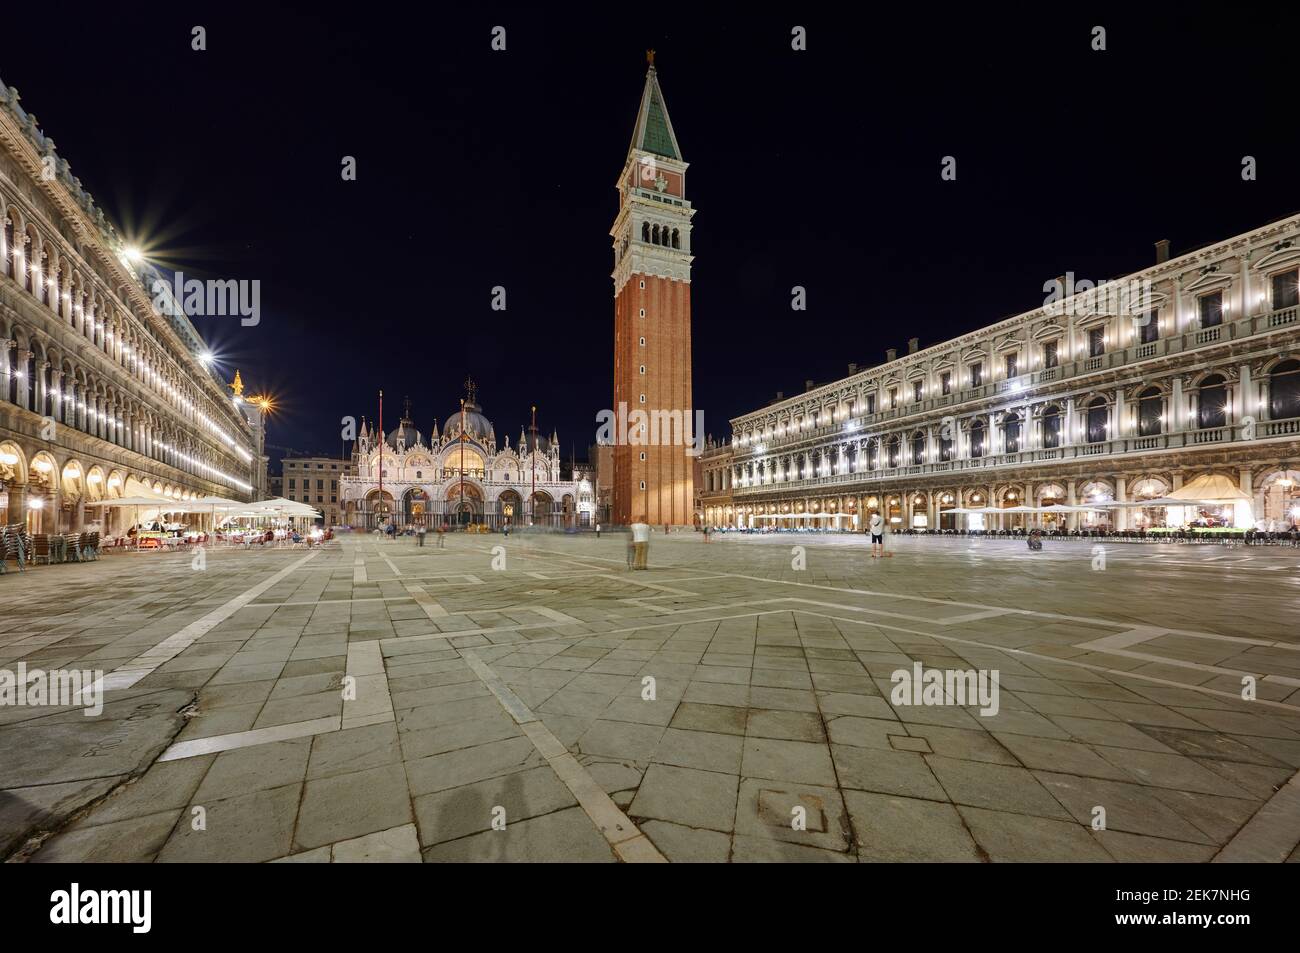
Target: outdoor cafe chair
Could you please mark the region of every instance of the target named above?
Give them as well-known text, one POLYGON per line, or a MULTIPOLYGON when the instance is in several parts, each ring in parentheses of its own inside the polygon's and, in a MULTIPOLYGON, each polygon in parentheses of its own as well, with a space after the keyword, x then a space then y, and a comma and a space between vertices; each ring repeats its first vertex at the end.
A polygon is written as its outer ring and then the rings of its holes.
POLYGON ((34 564, 43 558, 48 565, 51 561, 51 552, 50 537, 46 534, 36 534, 32 539, 31 562, 34 564))

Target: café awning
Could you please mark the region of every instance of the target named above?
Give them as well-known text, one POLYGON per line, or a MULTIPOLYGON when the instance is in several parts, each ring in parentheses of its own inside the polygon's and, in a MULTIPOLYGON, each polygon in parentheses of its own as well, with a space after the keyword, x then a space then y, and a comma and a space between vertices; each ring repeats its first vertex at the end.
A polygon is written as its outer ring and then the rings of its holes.
POLYGON ((1251 502, 1251 496, 1243 491, 1226 476, 1218 474, 1204 474, 1169 494, 1168 498, 1179 502, 1171 505, 1206 504, 1225 504, 1241 502, 1251 502))

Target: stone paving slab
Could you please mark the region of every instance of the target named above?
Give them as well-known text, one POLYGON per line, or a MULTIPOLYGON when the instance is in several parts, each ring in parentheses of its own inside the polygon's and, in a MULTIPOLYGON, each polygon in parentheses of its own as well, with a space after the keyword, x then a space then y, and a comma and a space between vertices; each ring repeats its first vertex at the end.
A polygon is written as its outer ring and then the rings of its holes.
POLYGON ((620 537, 512 536, 505 571, 493 571, 488 542, 453 535, 444 551, 358 535, 320 551, 213 551, 200 574, 182 554, 114 557, 0 578, 0 664, 132 670, 156 657, 129 688, 109 690, 105 712, 0 706, 0 850, 41 860, 363 862, 494 860, 750 862, 1290 860, 1298 856, 1291 794, 1300 752, 1300 645, 1283 582, 1300 574, 1300 559, 1279 551, 1254 551, 1225 566, 1188 549, 1173 564, 1148 547, 1110 553, 1106 572, 1092 572, 1090 551, 1062 546, 1031 555, 1009 543, 895 539, 895 560, 866 560, 860 537, 802 535, 808 569, 790 571, 790 538, 678 536, 653 542, 650 572, 629 574, 620 537), (892 678, 919 662, 921 673, 995 669, 1001 674, 996 715, 942 691, 940 705, 899 703, 892 678), (1258 678, 1258 701, 1242 700, 1239 672, 1258 678), (1146 584, 1160 573, 1160 601, 1146 584))

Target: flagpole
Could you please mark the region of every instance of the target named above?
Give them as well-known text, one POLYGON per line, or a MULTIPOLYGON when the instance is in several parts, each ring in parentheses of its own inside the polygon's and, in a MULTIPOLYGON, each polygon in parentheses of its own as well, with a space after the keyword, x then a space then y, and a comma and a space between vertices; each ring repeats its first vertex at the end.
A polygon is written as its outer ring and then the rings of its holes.
POLYGON ((460 427, 461 427, 460 438, 460 486, 459 490, 460 494, 460 514, 463 515, 465 502, 464 485, 464 458, 465 436, 466 432, 465 425, 465 400, 461 399, 461 404, 460 427))
MULTIPOLYGON (((379 446, 380 450, 378 468, 379 468, 378 483, 379 490, 377 504, 378 515, 382 518, 383 482, 383 450, 385 443, 385 435, 383 425, 383 396, 382 389, 379 389, 379 446)), ((377 520, 377 528, 382 528, 377 520)))
POLYGON ((537 447, 536 424, 536 405, 531 406, 532 416, 531 428, 532 436, 532 442, 530 450, 531 468, 531 482, 530 505, 531 513, 530 524, 535 525, 535 502, 536 464, 535 456, 537 447))

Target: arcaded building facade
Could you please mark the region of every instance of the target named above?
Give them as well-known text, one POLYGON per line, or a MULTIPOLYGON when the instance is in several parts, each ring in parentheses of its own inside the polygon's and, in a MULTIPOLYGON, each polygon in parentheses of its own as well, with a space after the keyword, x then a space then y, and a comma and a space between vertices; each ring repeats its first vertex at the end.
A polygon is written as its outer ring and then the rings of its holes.
POLYGON ((32 116, 21 108, 17 91, 0 83, 0 524, 25 523, 32 532, 73 532, 96 524, 107 533, 119 528, 127 513, 104 516, 90 504, 106 499, 146 495, 183 503, 210 495, 250 501, 266 494, 261 408, 236 399, 206 364, 207 347, 178 306, 166 317, 157 310, 149 266, 134 258, 32 116))
MULTIPOLYGON (((1110 285, 1057 297, 1042 307, 925 349, 912 340, 909 353, 733 419, 730 448, 710 450, 703 458, 703 518, 709 525, 862 528, 870 511, 881 510, 895 530, 977 528, 952 509, 1156 500, 1208 474, 1224 477, 1249 500, 1230 507, 1231 526, 1295 522, 1300 447, 1300 218, 1292 217, 1168 260, 1166 242, 1158 245, 1155 265, 1110 285)), ((1027 517, 1050 527, 1126 530, 1164 525, 1165 508, 1136 506, 1027 517)), ((1026 515, 994 516, 985 528, 1022 528, 1026 515)))

